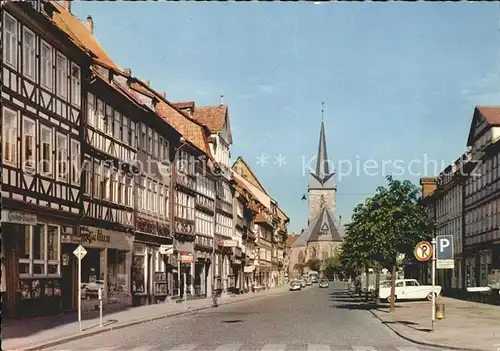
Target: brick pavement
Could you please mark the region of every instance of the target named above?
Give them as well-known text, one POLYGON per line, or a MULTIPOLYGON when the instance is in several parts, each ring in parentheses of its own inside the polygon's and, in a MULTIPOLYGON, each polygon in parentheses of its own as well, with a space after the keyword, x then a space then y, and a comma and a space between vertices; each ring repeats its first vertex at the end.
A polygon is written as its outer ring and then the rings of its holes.
POLYGON ((492 350, 496 351, 500 350, 500 306, 491 305, 443 297, 439 297, 437 302, 445 304, 445 318, 441 320, 436 320, 434 332, 432 331, 431 314, 431 302, 427 301, 409 302, 398 301, 396 311, 388 314, 388 305, 370 310, 374 315, 399 335, 404 338, 417 343, 431 345, 447 349, 492 350))
MULTIPOLYGON (((212 307, 212 298, 201 299, 188 301, 188 307, 186 311, 184 303, 163 303, 136 307, 109 313, 104 313, 103 320, 103 327, 99 327, 99 313, 92 313, 82 316, 82 329, 80 333, 76 314, 24 320, 8 320, 2 322, 2 350, 38 350, 43 347, 54 346, 66 342, 101 333, 155 320, 193 312, 212 307)), ((267 291, 219 298, 219 304, 224 305, 250 299, 284 293, 287 288, 275 288, 267 291)))

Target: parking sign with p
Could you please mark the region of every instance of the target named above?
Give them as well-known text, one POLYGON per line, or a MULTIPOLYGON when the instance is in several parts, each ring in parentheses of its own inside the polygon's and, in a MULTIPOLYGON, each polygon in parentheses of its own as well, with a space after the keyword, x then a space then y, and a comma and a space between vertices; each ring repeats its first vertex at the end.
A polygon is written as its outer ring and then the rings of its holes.
POLYGON ((453 251, 453 236, 451 235, 441 235, 436 237, 436 258, 439 260, 450 260, 454 258, 453 251))

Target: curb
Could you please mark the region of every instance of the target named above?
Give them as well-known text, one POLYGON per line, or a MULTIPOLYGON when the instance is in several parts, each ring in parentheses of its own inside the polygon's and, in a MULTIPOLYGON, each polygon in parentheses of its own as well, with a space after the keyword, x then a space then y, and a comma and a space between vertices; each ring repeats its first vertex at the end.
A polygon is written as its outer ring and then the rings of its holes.
POLYGON ((411 342, 417 344, 424 346, 447 350, 466 351, 492 351, 488 349, 475 349, 459 347, 439 344, 429 343, 420 341, 409 337, 398 331, 390 325, 381 319, 377 314, 370 310, 368 311, 384 325, 401 338, 411 342))
MULTIPOLYGON (((40 344, 33 346, 21 347, 15 350, 32 351, 39 351, 42 349, 56 346, 62 344, 81 339, 97 335, 103 333, 115 330, 119 330, 125 328, 146 323, 173 317, 192 314, 196 312, 212 308, 215 308, 211 303, 210 305, 186 310, 188 311, 181 311, 140 319, 133 320, 116 326, 111 326, 105 327, 92 331, 80 334, 71 335, 60 339, 40 344)), ((233 301, 227 300, 218 304, 218 307, 246 301, 256 298, 277 295, 284 292, 282 291, 267 295, 256 295, 243 299, 233 301)))

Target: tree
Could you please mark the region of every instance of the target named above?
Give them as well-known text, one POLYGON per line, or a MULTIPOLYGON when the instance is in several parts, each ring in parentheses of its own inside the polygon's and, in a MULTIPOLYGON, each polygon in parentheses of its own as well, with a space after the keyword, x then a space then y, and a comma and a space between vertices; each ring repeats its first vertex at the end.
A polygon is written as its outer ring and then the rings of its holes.
POLYGON ((379 186, 372 197, 366 199, 364 203, 357 206, 354 210, 351 223, 347 227, 347 236, 341 257, 341 261, 344 266, 357 271, 374 265, 382 268, 386 268, 392 271, 392 282, 390 312, 394 311, 395 279, 397 264, 397 258, 398 254, 412 255, 415 245, 420 241, 430 238, 429 225, 425 209, 419 202, 419 192, 417 187, 409 181, 398 181, 389 176, 387 177, 388 187, 379 186))
POLYGON ((309 269, 313 271, 319 272, 321 268, 321 260, 314 258, 310 259, 309 259, 306 264, 309 269))
POLYGON ((300 276, 302 276, 305 268, 306 266, 306 264, 302 263, 299 262, 294 265, 294 269, 298 271, 299 271, 300 276))
POLYGON ((330 279, 336 276, 337 275, 343 275, 344 273, 342 265, 340 261, 340 256, 338 255, 334 255, 336 256, 329 257, 325 262, 325 266, 323 270, 323 274, 328 278, 330 279))

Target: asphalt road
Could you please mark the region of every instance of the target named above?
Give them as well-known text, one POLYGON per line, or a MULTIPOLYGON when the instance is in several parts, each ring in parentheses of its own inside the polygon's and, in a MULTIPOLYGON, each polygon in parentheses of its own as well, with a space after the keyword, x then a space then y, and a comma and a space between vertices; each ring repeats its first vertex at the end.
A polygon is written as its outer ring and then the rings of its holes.
POLYGON ((307 287, 305 290, 286 293, 205 310, 192 315, 161 320, 98 335, 55 347, 49 350, 132 350, 137 351, 160 350, 198 351, 205 350, 273 350, 312 350, 316 351, 333 350, 373 351, 378 350, 409 351, 430 350, 408 342, 395 335, 368 311, 347 295, 342 287, 331 284, 329 289, 321 289, 316 286, 307 287))

